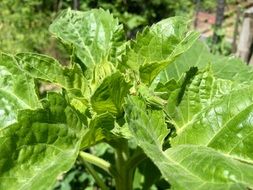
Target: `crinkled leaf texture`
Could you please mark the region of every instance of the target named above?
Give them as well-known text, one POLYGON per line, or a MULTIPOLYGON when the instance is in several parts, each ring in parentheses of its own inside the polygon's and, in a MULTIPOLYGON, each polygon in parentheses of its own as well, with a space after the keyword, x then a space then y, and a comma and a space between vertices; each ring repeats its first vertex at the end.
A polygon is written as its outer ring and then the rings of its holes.
MULTIPOLYGON (((91 111, 100 114, 105 112, 109 112, 117 116, 122 114, 122 104, 130 86, 126 81, 124 76, 119 73, 116 69, 122 54, 125 49, 125 42, 123 28, 113 16, 107 11, 100 9, 98 10, 93 10, 85 12, 81 12, 69 10, 63 11, 53 23, 50 27, 50 31, 65 43, 74 47, 73 52, 79 59, 78 63, 82 62, 81 66, 83 70, 83 77, 76 77, 73 79, 78 79, 79 88, 84 86, 88 88, 88 92, 85 88, 80 92, 84 92, 84 97, 89 101, 89 105, 84 100, 76 99, 73 101, 73 105, 78 106, 82 101, 85 109, 91 105, 91 111), (81 82, 86 80, 88 82, 81 82)), ((79 106, 79 109, 82 113, 84 110, 79 106)))
POLYGON ((94 93, 91 98, 91 103, 93 110, 100 114, 105 112, 109 112, 113 114, 114 115, 118 116, 122 115, 123 111, 122 105, 125 97, 126 97, 129 92, 130 87, 131 87, 129 83, 127 82, 122 74, 118 72, 117 72, 104 79, 103 83, 98 87, 94 93))
POLYGON ((211 75, 210 71, 200 72, 190 82, 186 88, 181 101, 174 109, 174 111, 168 109, 168 112, 171 117, 171 121, 175 126, 177 130, 177 136, 171 140, 173 147, 182 144, 193 144, 202 145, 213 148, 232 158, 253 164, 253 157, 252 150, 253 144, 251 140, 253 138, 252 134, 253 130, 252 123, 253 115, 253 95, 252 97, 253 87, 250 85, 240 85, 240 87, 233 86, 231 81, 216 79, 211 75))
POLYGON ((4 128, 0 130, 0 148, 1 152, 0 157, 0 189, 17 190, 26 190, 33 189, 40 190, 51 189, 56 181, 58 175, 70 169, 77 157, 79 151, 81 139, 85 131, 85 129, 76 111, 70 106, 67 103, 61 95, 55 94, 49 94, 48 101, 44 102, 44 109, 30 110, 23 110, 18 113, 18 121, 10 126, 4 128))
POLYGON ((20 61, 20 67, 22 67, 23 71, 29 76, 36 79, 40 79, 54 84, 66 91, 70 99, 72 105, 81 112, 84 113, 87 107, 90 92, 88 86, 88 82, 86 78, 85 78, 81 69, 78 65, 74 64, 68 67, 63 67, 58 61, 53 58, 44 55, 32 53, 20 53, 15 56, 20 61))
POLYGON ((167 113, 173 118, 173 124, 179 131, 182 125, 186 127, 188 122, 198 113, 203 109, 211 105, 214 101, 219 99, 223 97, 223 95, 230 94, 233 89, 238 88, 232 81, 214 78, 212 71, 208 68, 199 72, 197 68, 191 68, 186 74, 183 80, 179 82, 174 90, 170 94, 168 101, 168 105, 166 109, 167 113))
POLYGON ((115 138, 115 136, 109 131, 113 130, 115 122, 115 118, 109 113, 108 112, 98 115, 91 120, 89 124, 89 129, 82 139, 81 146, 82 149, 85 149, 105 140, 109 140, 115 138))
POLYGON ((123 26, 118 24, 118 20, 114 18, 109 12, 101 9, 95 9, 90 11, 84 12, 74 11, 69 9, 62 12, 52 24, 50 27, 50 31, 57 37, 59 38, 66 44, 73 46, 73 50, 75 55, 79 58, 82 63, 82 68, 91 74, 93 68, 98 64, 103 64, 106 62, 110 62, 116 64, 122 53, 124 49, 124 37, 123 26))
POLYGON ((26 74, 34 78, 40 79, 53 83, 57 84, 59 87, 64 88, 64 89, 78 97, 84 97, 87 92, 87 81, 83 75, 81 69, 76 65, 74 65, 70 68, 61 66, 61 65, 58 61, 53 58, 44 55, 33 53, 20 53, 16 55, 20 63, 20 67, 26 72, 26 74))
POLYGON ((123 66, 131 69, 140 74, 141 81, 147 84, 151 84, 155 77, 167 66, 174 61, 176 57, 188 50, 198 37, 198 33, 192 32, 188 32, 188 26, 187 19, 180 17, 173 17, 161 21, 156 24, 152 25, 150 28, 146 28, 142 33, 138 33, 136 39, 132 41, 124 57, 123 62, 123 66))
POLYGON ((36 95, 35 85, 33 79, 23 71, 23 69, 20 65, 19 60, 15 56, 7 55, 9 54, 0 53, 0 128, 9 125, 13 123, 17 120, 17 114, 19 109, 34 109, 42 107, 36 95))
POLYGON ((245 87, 243 95, 241 90, 233 90, 229 93, 224 93, 220 90, 221 86, 215 85, 215 80, 210 75, 208 79, 208 72, 200 72, 185 89, 181 102, 176 106, 177 112, 171 115, 171 122, 176 124, 176 128, 177 136, 172 139, 172 147, 163 151, 163 144, 168 132, 163 111, 152 110, 148 108, 143 100, 137 97, 129 97, 125 106, 126 118, 130 129, 137 142, 144 151, 158 167, 163 175, 171 184, 173 189, 185 190, 190 189, 197 189, 201 190, 210 189, 216 190, 227 189, 245 189, 253 187, 253 178, 252 135, 253 91, 252 87, 245 87), (199 82, 203 80, 202 86, 199 82), (209 83, 214 85, 207 85, 209 83))

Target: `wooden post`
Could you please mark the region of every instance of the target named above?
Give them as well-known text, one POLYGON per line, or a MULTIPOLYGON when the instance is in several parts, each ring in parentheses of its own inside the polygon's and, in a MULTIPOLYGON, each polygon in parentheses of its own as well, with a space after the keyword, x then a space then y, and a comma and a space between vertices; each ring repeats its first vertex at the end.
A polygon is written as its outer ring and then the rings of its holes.
POLYGON ((73 0, 73 9, 76 10, 80 10, 80 0, 73 0))
POLYGON ((237 48, 236 46, 238 31, 240 19, 241 11, 241 7, 239 6, 237 7, 236 18, 234 28, 233 38, 232 47, 232 52, 235 53, 236 53, 237 48))
POLYGON ((249 63, 249 65, 253 65, 253 53, 252 53, 249 63))
POLYGON ((61 4, 62 3, 61 0, 56 0, 54 4, 54 11, 57 12, 60 10, 61 4))
POLYGON ((246 62, 248 63, 250 58, 251 52, 251 47, 253 40, 253 7, 249 9, 248 9, 244 12, 244 16, 241 33, 240 35, 240 39, 238 44, 237 51, 236 55, 246 62))
POLYGON ((213 40, 213 46, 219 42, 219 34, 218 36, 217 31, 220 27, 221 28, 224 18, 224 14, 226 2, 226 0, 217 0, 217 3, 216 18, 214 31, 213 40))
POLYGON ((196 8, 195 9, 196 13, 195 14, 194 27, 196 30, 198 23, 198 18, 200 7, 200 0, 196 0, 196 8))

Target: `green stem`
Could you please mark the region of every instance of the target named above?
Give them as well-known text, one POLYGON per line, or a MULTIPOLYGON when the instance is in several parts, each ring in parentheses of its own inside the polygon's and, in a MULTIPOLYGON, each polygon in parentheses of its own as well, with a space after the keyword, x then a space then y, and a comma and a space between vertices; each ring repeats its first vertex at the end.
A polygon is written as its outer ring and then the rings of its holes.
POLYGON ((83 160, 84 161, 92 164, 95 165, 100 168, 107 172, 109 174, 113 176, 113 177, 117 176, 117 171, 115 171, 115 170, 110 163, 98 157, 88 153, 84 152, 79 152, 79 155, 83 160))
MULTIPOLYGON (((116 186, 116 190, 132 190, 134 172, 138 164, 143 161, 146 157, 146 156, 142 151, 142 150, 137 149, 133 155, 134 156, 129 157, 129 152, 128 141, 124 139, 121 139, 116 142, 113 142, 115 150, 116 150, 115 157, 115 168, 108 162, 98 157, 88 153, 84 152, 80 152, 79 154, 83 161, 95 165, 100 168, 102 169, 114 177, 116 186)), ((94 175, 91 173, 95 179, 96 179, 94 175)), ((98 181, 96 180, 99 185, 99 178, 98 181)), ((103 184, 102 187, 100 184, 101 188, 102 188, 103 184)))
POLYGON ((147 158, 145 154, 141 151, 136 151, 134 155, 123 162, 121 166, 122 169, 121 170, 119 173, 120 173, 122 178, 118 179, 120 181, 116 181, 116 189, 119 190, 132 190, 133 178, 134 173, 136 168, 143 160, 147 158))
POLYGON ((116 190, 132 190, 133 176, 133 174, 134 170, 129 170, 129 168, 127 168, 127 164, 129 157, 129 151, 128 144, 127 140, 121 139, 118 143, 117 147, 115 147, 116 149, 116 155, 115 159, 116 163, 116 168, 118 172, 119 175, 115 178, 116 188, 116 190))
POLYGON ((109 190, 102 179, 101 179, 97 173, 92 166, 92 165, 84 161, 83 162, 86 167, 86 168, 88 171, 93 177, 101 189, 102 190, 109 190))
POLYGON ((136 151, 132 157, 127 161, 126 166, 128 169, 135 169, 141 162, 147 158, 147 157, 143 151, 141 150, 136 150, 136 151))

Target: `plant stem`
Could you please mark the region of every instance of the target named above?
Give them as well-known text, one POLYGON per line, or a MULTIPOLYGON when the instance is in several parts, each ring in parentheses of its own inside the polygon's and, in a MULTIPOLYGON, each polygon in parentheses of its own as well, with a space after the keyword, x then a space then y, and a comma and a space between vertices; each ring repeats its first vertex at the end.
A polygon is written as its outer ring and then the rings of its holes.
POLYGON ((88 153, 84 152, 79 152, 79 155, 83 160, 84 161, 92 164, 95 165, 100 168, 107 172, 109 174, 113 176, 113 177, 117 176, 117 172, 115 170, 111 165, 110 163, 98 157, 88 153))
MULTIPOLYGON (((98 157, 88 153, 84 152, 80 152, 79 155, 86 164, 90 163, 102 169, 114 177, 116 186, 116 190, 132 190, 134 172, 138 164, 143 161, 146 157, 144 153, 140 150, 136 150, 133 156, 129 157, 129 152, 128 141, 124 139, 120 139, 120 140, 113 142, 116 153, 115 154, 115 168, 108 162, 98 157)), ((94 170, 90 170, 90 172, 93 176, 96 180, 98 184, 101 184, 101 189, 104 185, 100 182, 102 181, 103 182, 100 178, 96 179, 96 178, 100 176, 96 176, 95 170, 92 168, 94 170)), ((89 167, 86 168, 89 170, 89 167)))
POLYGON ((147 157, 143 151, 141 150, 139 150, 137 149, 132 157, 127 161, 126 166, 126 167, 130 169, 131 168, 135 169, 141 162, 147 158, 147 157))
POLYGON ((132 190, 133 178, 134 173, 137 166, 139 164, 145 159, 147 158, 145 154, 141 151, 136 151, 134 155, 132 157, 128 158, 125 160, 121 160, 119 166, 121 168, 118 168, 120 176, 120 178, 116 179, 115 178, 116 184, 116 189, 119 190, 132 190))
POLYGON ((116 190, 132 190, 133 176, 134 170, 128 168, 126 163, 128 162, 129 156, 129 151, 128 144, 127 140, 122 139, 118 142, 118 146, 116 148, 116 155, 115 159, 116 163, 116 168, 119 174, 115 179, 116 186, 116 190))
POLYGON ((102 190, 109 190, 102 179, 101 179, 97 173, 92 166, 92 165, 84 161, 83 162, 86 167, 86 168, 88 171, 93 177, 99 186, 102 190))

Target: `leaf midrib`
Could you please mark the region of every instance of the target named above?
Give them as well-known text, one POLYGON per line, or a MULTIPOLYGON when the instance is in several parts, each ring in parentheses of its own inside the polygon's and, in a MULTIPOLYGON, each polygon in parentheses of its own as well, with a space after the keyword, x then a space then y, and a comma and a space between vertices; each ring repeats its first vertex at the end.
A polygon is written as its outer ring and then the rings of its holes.
POLYGON ((246 113, 244 112, 248 113, 249 110, 247 109, 252 109, 253 107, 253 103, 252 103, 246 107, 238 113, 236 114, 227 121, 226 122, 214 135, 205 145, 206 146, 208 146, 209 147, 212 142, 214 142, 218 135, 229 126, 230 122, 233 122, 233 120, 240 116, 240 115, 246 113))

